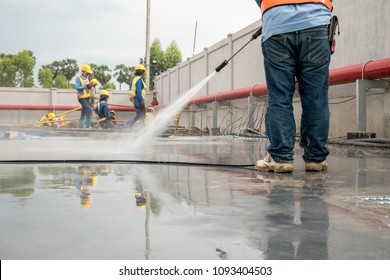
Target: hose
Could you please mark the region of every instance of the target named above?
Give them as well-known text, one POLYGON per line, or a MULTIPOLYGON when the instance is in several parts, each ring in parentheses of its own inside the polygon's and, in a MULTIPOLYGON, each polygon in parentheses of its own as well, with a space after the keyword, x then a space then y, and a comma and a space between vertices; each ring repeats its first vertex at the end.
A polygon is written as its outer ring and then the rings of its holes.
POLYGON ((252 33, 251 39, 243 46, 231 56, 228 60, 224 60, 219 66, 215 68, 215 71, 218 72, 224 68, 228 63, 231 59, 232 59, 243 49, 253 40, 257 39, 262 33, 262 27, 260 27, 253 35, 252 33))
POLYGON ((185 162, 170 161, 136 160, 0 160, 0 164, 62 164, 66 163, 81 164, 99 164, 97 163, 106 164, 137 164, 160 165, 185 166, 206 167, 229 168, 246 169, 251 170, 255 170, 255 164, 249 164, 235 165, 212 163, 207 163, 185 162))

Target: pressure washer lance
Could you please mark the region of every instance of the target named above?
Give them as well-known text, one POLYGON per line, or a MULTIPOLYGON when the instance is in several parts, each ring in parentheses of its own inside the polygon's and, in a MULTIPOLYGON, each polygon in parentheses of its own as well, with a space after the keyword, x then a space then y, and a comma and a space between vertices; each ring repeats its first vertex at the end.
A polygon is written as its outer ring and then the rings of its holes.
POLYGON ((223 61, 219 66, 215 68, 215 71, 218 72, 224 68, 233 57, 237 54, 243 49, 253 40, 257 39, 262 33, 262 27, 260 27, 253 35, 252 33, 251 39, 242 47, 227 60, 223 61))

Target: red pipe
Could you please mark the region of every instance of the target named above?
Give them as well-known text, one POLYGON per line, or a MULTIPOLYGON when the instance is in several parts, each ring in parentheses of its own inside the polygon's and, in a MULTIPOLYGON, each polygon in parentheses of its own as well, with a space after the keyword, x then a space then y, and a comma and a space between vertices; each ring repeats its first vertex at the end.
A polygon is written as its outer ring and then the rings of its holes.
MULTIPOLYGON (((390 77, 390 57, 385 59, 377 60, 355 65, 332 70, 330 72, 330 79, 329 84, 334 85, 352 83, 359 79, 378 79, 388 77, 390 77)), ((245 98, 251 96, 257 96, 266 95, 268 91, 266 85, 256 85, 253 87, 249 87, 221 92, 214 95, 204 96, 192 99, 187 105, 195 105, 211 103, 217 101, 225 101, 245 98)))
MULTIPOLYGON (((46 111, 69 111, 77 108, 81 106, 58 105, 60 106, 44 105, 4 105, 0 104, 0 110, 25 110, 46 111)), ((129 107, 123 106, 109 106, 110 110, 121 111, 134 111, 136 110, 132 107, 128 106, 129 107)))
MULTIPOLYGON (((330 78, 329 85, 337 85, 341 84, 352 83, 359 79, 378 79, 388 77, 390 77, 390 58, 383 59, 336 69, 330 71, 330 78)), ((195 98, 188 102, 187 105, 195 105, 211 103, 217 101, 219 102, 224 101, 246 98, 250 96, 263 96, 268 94, 267 87, 264 83, 263 85, 257 85, 250 87, 221 92, 216 94, 195 98)), ((62 106, 40 105, 0 105, 0 110, 22 110, 59 111, 68 111, 77 108, 77 106, 62 106)), ((110 106, 110 109, 117 111, 134 111, 134 107, 110 106)))

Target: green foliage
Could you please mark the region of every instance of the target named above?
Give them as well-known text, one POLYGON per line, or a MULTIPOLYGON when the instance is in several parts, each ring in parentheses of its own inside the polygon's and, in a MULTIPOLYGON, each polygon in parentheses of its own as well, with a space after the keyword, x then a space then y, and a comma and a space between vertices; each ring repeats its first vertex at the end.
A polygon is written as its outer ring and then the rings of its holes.
POLYGON ((96 78, 103 87, 111 80, 112 76, 110 73, 111 72, 110 68, 106 65, 101 65, 99 66, 95 64, 88 64, 90 65, 93 72, 92 77, 92 78, 96 78))
POLYGON ((161 42, 157 37, 151 45, 150 54, 151 65, 150 70, 150 89, 154 89, 155 85, 154 83, 155 77, 169 69, 175 67, 178 63, 182 62, 182 54, 175 41, 172 41, 164 53, 161 46, 161 42))
POLYGON ((105 86, 100 87, 100 89, 113 90, 117 89, 116 88, 115 84, 111 82, 109 82, 104 85, 105 86))
POLYGON ((38 81, 42 88, 50 88, 54 87, 53 80, 53 74, 51 70, 47 67, 45 67, 38 70, 38 81))
POLYGON ((182 55, 179 48, 178 47, 176 42, 174 41, 172 41, 165 51, 164 62, 165 70, 172 68, 182 61, 182 55))
POLYGON ((56 78, 55 76, 54 83, 54 87, 56 88, 60 88, 64 89, 65 88, 69 88, 68 83, 67 76, 66 78, 63 74, 59 74, 59 76, 58 74, 56 78))
POLYGON ((131 67, 128 67, 123 64, 120 64, 116 66, 114 70, 115 71, 114 76, 119 84, 120 84, 120 90, 122 84, 125 83, 129 85, 130 85, 131 81, 131 74, 132 72, 131 67))
MULTIPOLYGON (((63 88, 69 88, 70 82, 76 75, 78 71, 77 61, 76 60, 67 58, 60 61, 55 61, 48 65, 43 65, 39 71, 40 71, 45 68, 49 69, 51 71, 52 75, 52 87, 63 88), (67 83, 64 86, 62 82, 54 82, 55 79, 61 75, 65 78, 67 83), (55 86, 56 83, 63 86, 59 87, 55 86)), ((40 83, 42 87, 42 83, 40 82, 40 83)), ((39 77, 39 73, 38 71, 38 75, 39 77)))
POLYGON ((0 58, 0 86, 3 87, 15 87, 16 85, 16 76, 17 68, 14 64, 11 58, 4 56, 4 58, 0 58))
POLYGON ((155 38, 151 46, 150 53, 151 62, 150 73, 150 81, 149 86, 150 84, 150 89, 154 89, 155 85, 154 83, 155 79, 156 75, 157 76, 164 71, 164 52, 161 46, 161 41, 157 38, 155 38))
POLYGON ((32 51, 27 50, 23 50, 16 55, 8 54, 0 54, 0 86, 17 87, 34 87, 34 77, 33 79, 34 72, 33 70, 36 63, 36 59, 33 55, 32 51))

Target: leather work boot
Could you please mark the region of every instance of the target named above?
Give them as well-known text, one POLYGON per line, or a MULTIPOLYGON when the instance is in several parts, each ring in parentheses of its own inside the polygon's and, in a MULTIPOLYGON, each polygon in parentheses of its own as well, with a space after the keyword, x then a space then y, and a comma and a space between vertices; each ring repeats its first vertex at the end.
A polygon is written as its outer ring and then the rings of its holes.
POLYGON ((289 173, 293 172, 294 168, 292 163, 278 163, 273 160, 271 156, 271 155, 268 154, 263 160, 258 160, 256 163, 255 167, 257 171, 265 171, 269 172, 272 171, 276 173, 289 173))
POLYGON ((327 170, 327 165, 326 161, 324 161, 319 163, 313 162, 311 162, 305 163, 305 171, 314 171, 316 172, 323 171, 327 170))

